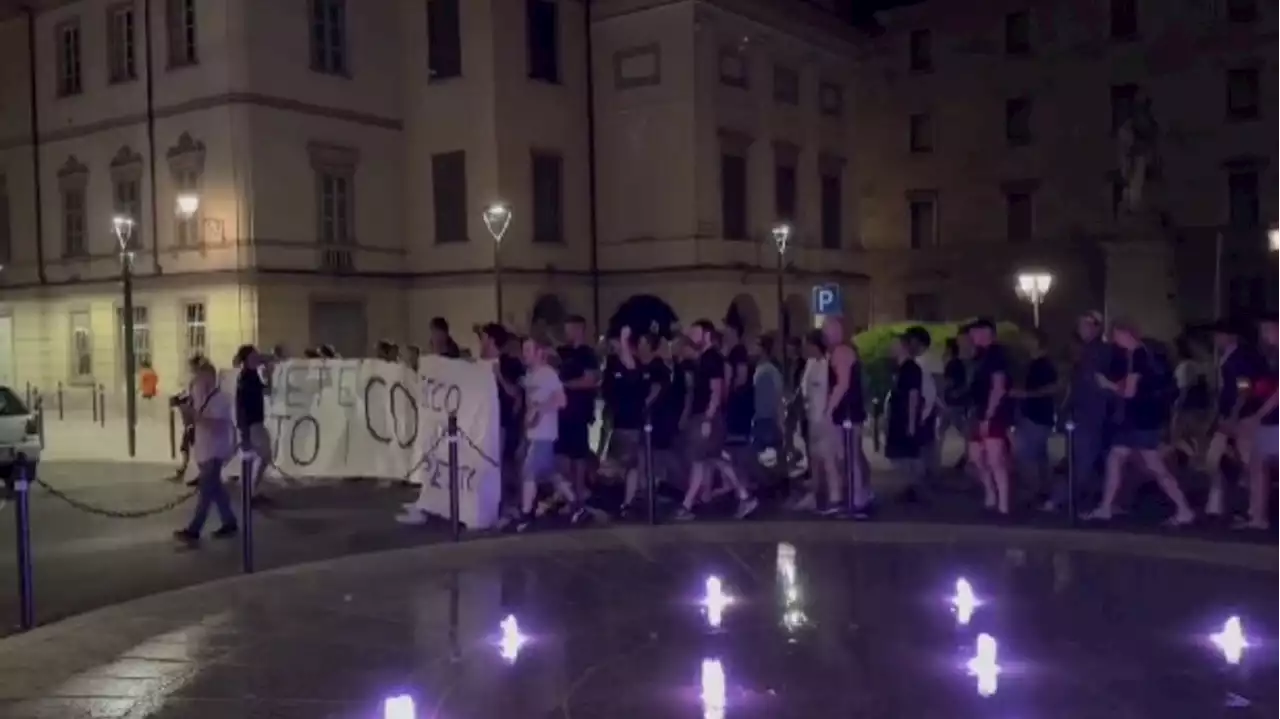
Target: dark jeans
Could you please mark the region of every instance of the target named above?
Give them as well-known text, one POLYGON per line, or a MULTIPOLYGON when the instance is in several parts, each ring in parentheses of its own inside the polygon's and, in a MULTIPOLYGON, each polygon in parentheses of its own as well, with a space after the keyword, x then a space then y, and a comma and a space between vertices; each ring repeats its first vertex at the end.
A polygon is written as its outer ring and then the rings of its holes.
POLYGON ((225 463, 221 460, 213 460, 198 464, 198 495, 195 513, 186 530, 195 535, 200 535, 210 510, 210 505, 215 506, 223 527, 237 527, 237 521, 232 509, 229 497, 221 478, 222 468, 225 463))
MULTIPOLYGON (((1100 418, 1092 420, 1076 420, 1074 432, 1068 434, 1072 443, 1070 449, 1070 468, 1074 473, 1074 484, 1076 499, 1080 500, 1100 492, 1102 486, 1101 467, 1105 445, 1105 421, 1100 418)), ((1068 482, 1058 482, 1052 497, 1058 503, 1066 500, 1068 489, 1068 482)))

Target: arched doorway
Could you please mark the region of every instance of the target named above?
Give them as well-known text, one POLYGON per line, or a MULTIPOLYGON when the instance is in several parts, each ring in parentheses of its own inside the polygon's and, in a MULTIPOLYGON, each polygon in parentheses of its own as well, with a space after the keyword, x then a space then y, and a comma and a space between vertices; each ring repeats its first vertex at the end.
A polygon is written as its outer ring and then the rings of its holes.
POLYGON ((754 299, 750 295, 740 294, 734 298, 726 312, 724 319, 724 324, 738 328, 744 336, 757 334, 761 328, 760 311, 754 299))
POLYGON ((669 304, 654 295, 638 294, 630 297, 622 302, 609 320, 607 331, 609 337, 617 337, 624 326, 630 327, 636 333, 656 331, 664 337, 670 337, 679 318, 669 304))
POLYGON ((540 339, 547 340, 560 337, 567 312, 559 298, 552 294, 544 294, 535 303, 530 318, 530 335, 540 339))

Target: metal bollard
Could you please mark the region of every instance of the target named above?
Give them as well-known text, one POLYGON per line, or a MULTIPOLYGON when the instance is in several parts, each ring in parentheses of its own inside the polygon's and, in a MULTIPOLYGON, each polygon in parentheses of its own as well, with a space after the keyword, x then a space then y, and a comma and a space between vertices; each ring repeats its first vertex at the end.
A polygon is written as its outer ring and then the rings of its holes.
POLYGON ((60 421, 64 419, 64 393, 62 381, 57 382, 57 393, 56 398, 57 402, 58 418, 60 421))
POLYGON ((1074 444, 1074 433, 1077 427, 1073 421, 1065 422, 1066 436, 1067 476, 1067 491, 1066 506, 1069 523, 1076 524, 1077 514, 1075 505, 1076 497, 1076 486, 1075 478, 1076 474, 1074 444))
POLYGON ((458 445, 459 433, 456 414, 449 414, 447 421, 447 435, 448 447, 447 451, 449 492, 449 512, 453 541, 459 541, 461 536, 460 505, 460 491, 459 452, 458 445))
POLYGON ((647 421, 644 426, 644 455, 646 471, 647 510, 649 525, 656 525, 656 482, 653 457, 652 436, 653 428, 651 422, 647 421))
POLYGON ((43 399, 43 395, 39 394, 37 390, 36 399, 36 413, 35 415, 40 445, 42 449, 45 447, 45 411, 43 399))
POLYGON ((98 394, 96 388, 91 387, 92 417, 94 422, 98 422, 100 412, 98 394))
POLYGON ((176 459, 177 453, 177 446, 176 423, 175 417, 176 411, 175 407, 170 406, 168 415, 168 427, 170 451, 171 459, 176 459))
POLYGON ((872 399, 872 423, 873 447, 876 452, 880 452, 882 447, 880 426, 882 414, 882 406, 879 399, 872 399))
POLYGON ((856 460, 854 449, 853 423, 847 419, 842 422, 842 432, 843 436, 845 461, 844 466, 846 489, 846 501, 850 513, 857 510, 855 494, 854 471, 854 464, 856 460))
POLYGON ((25 382, 25 403, 29 408, 32 404, 33 397, 32 390, 32 386, 30 382, 25 382))
POLYGON ((24 632, 35 627, 34 609, 32 559, 30 528, 29 492, 31 479, 25 456, 19 455, 13 467, 15 474, 13 486, 16 494, 16 541, 18 573, 18 587, 20 598, 20 627, 24 632))
POLYGON ((99 384, 97 389, 98 393, 99 416, 100 426, 105 427, 106 412, 105 395, 105 385, 99 384))
POLYGON ((242 450, 241 465, 241 535, 242 569, 244 574, 254 574, 253 518, 252 514, 253 474, 254 465, 252 453, 242 450))

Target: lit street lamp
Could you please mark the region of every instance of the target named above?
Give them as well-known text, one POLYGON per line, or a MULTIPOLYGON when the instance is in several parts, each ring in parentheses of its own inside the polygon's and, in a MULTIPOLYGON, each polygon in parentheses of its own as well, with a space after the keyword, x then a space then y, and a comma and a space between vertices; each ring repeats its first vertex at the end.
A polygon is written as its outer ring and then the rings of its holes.
POLYGON ((1036 328, 1040 327, 1040 309, 1045 297, 1052 286, 1053 276, 1046 272, 1021 272, 1017 278, 1017 293, 1031 303, 1033 308, 1033 321, 1036 328))
POLYGON ((773 226, 771 232, 776 252, 776 263, 775 282, 778 324, 778 332, 779 342, 776 350, 779 354, 779 358, 784 380, 789 380, 790 376, 788 369, 787 345, 789 332, 785 302, 784 281, 785 257, 792 231, 791 225, 785 222, 779 222, 773 226))
POLYGON ((494 268, 495 300, 498 324, 503 322, 502 265, 500 252, 501 242, 511 222, 513 214, 507 205, 502 202, 495 202, 487 207, 482 214, 486 228, 494 241, 494 268))
POLYGON ((135 227, 134 219, 126 215, 117 215, 112 218, 112 228, 118 243, 121 266, 121 274, 123 297, 123 325, 126 402, 127 445, 130 458, 136 456, 136 432, 137 414, 136 393, 137 372, 135 350, 135 337, 133 283, 133 251, 131 243, 135 227))
POLYGON ((1275 252, 1280 251, 1280 228, 1273 225, 1268 231, 1268 247, 1271 252, 1275 252))
POLYGON ((186 192, 178 195, 176 199, 176 213, 182 219, 190 219, 198 212, 200 205, 200 199, 199 195, 193 192, 186 192))

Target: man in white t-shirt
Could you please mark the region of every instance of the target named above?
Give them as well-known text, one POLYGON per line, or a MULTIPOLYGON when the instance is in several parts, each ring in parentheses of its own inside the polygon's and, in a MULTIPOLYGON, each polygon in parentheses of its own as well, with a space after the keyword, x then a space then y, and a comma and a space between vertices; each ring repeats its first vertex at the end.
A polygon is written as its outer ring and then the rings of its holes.
POLYGON ((525 395, 525 452, 521 467, 521 517, 516 526, 517 531, 524 531, 532 525, 539 483, 554 482, 558 491, 571 505, 577 500, 571 485, 556 472, 555 444, 559 436, 559 415, 566 403, 565 391, 557 371, 549 365, 547 359, 550 347, 538 339, 529 338, 524 341, 523 350, 526 372, 521 381, 525 395))
POLYGON ((211 505, 217 510, 222 526, 213 533, 214 538, 234 537, 239 528, 221 477, 223 467, 235 452, 234 421, 232 400, 229 395, 218 387, 217 371, 211 363, 204 361, 196 367, 191 387, 192 424, 194 429, 192 453, 197 466, 198 501, 192 520, 187 527, 173 533, 177 540, 190 544, 198 542, 211 505))

